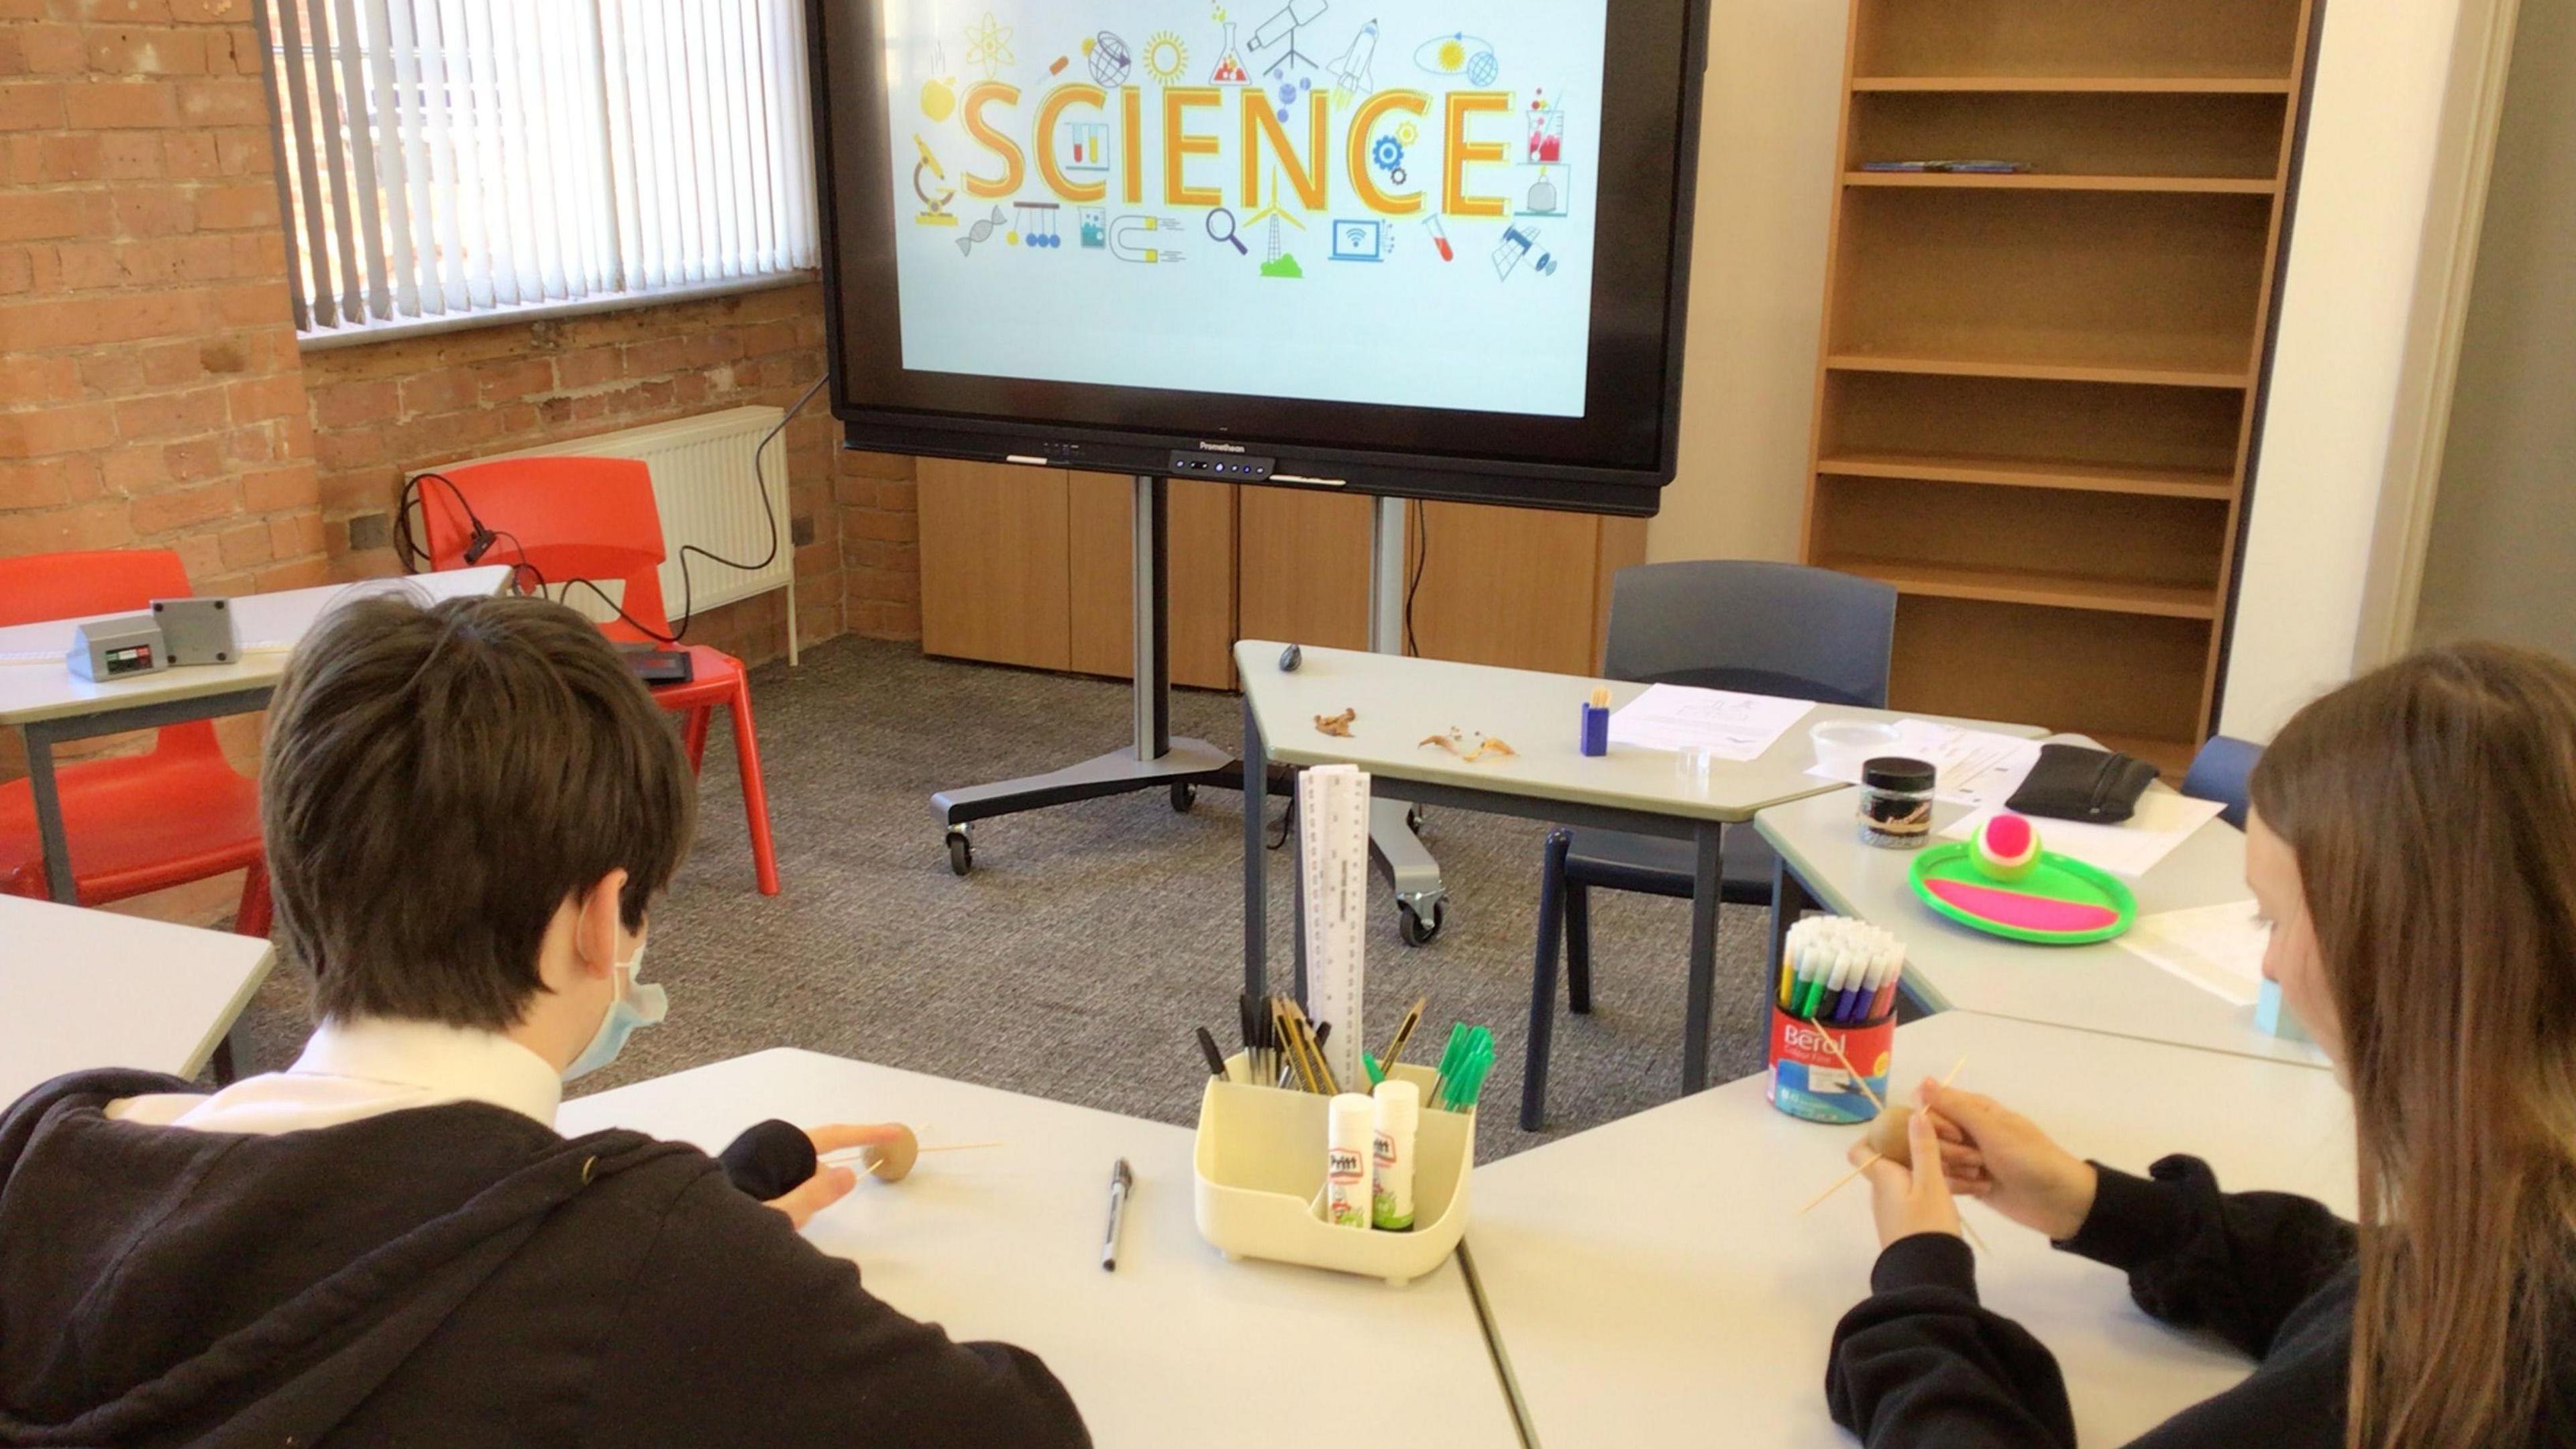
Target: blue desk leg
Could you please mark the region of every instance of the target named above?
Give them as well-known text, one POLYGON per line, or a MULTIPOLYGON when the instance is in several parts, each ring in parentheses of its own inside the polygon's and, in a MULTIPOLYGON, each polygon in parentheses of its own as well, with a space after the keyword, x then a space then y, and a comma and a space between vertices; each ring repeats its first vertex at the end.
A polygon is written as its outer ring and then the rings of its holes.
POLYGON ((1267 995, 1266 976, 1267 888, 1264 820, 1268 798, 1266 748, 1255 713, 1247 697, 1244 705, 1242 743, 1244 833, 1243 902, 1243 991, 1256 1003, 1267 995))
POLYGON ((1775 972, 1785 955, 1788 934, 1791 927, 1809 911, 1821 908, 1821 904, 1800 877, 1786 865, 1786 861, 1775 854, 1773 864, 1772 901, 1770 919, 1769 962, 1775 972))
POLYGON ((1723 824, 1702 821, 1696 828, 1696 864, 1693 894, 1691 945, 1688 965, 1683 1072, 1683 1093, 1697 1093, 1707 1086, 1708 1049, 1721 885, 1723 824))
POLYGON ((77 895, 59 797, 51 736, 40 723, 24 730, 29 777, 42 863, 47 877, 51 900, 66 905, 77 905, 77 895))
POLYGON ((1543 843, 1542 888, 1537 926, 1520 1121, 1523 1131, 1538 1131, 1542 1124, 1551 1051, 1560 940, 1565 935, 1564 917, 1569 891, 1563 882, 1565 857, 1570 846, 1571 833, 1563 829, 1552 831, 1543 843))

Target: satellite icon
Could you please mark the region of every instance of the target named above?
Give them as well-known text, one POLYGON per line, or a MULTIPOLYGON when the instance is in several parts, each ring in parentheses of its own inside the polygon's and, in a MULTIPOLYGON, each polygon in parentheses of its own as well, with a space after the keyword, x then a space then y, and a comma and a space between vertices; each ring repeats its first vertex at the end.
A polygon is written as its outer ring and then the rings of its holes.
POLYGON ((1372 66, 1379 39, 1378 24, 1373 18, 1358 33, 1342 57, 1332 64, 1335 104, 1347 106, 1354 100, 1368 97, 1374 90, 1372 66))

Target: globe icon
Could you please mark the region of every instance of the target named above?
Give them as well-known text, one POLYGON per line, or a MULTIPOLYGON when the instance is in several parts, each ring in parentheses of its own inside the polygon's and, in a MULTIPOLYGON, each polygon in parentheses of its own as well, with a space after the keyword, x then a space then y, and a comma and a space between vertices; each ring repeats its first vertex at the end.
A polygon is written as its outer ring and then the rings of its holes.
POLYGON ((1132 56, 1125 42, 1114 34, 1104 31, 1098 34, 1089 49, 1089 70, 1095 82, 1105 88, 1114 88, 1124 83, 1130 74, 1132 56))
POLYGON ((1490 85, 1498 78, 1499 70, 1498 58, 1492 51, 1481 51, 1469 60, 1468 73, 1471 83, 1480 86, 1490 85))

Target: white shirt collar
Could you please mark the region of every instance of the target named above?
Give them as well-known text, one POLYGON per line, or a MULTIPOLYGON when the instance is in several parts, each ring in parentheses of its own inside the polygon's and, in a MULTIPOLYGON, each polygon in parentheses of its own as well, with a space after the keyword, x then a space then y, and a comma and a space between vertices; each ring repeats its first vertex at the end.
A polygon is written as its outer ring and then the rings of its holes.
POLYGON ((562 1080, 558 1071, 530 1050, 496 1032, 425 1022, 372 1018, 353 1021, 326 1020, 314 1032, 288 1075, 331 1077, 408 1089, 434 1101, 476 1100, 514 1111, 552 1128, 561 1098, 562 1080))
POLYGON ((473 1101, 501 1107, 552 1129, 561 1094, 560 1073, 536 1054, 498 1033, 420 1022, 370 1019, 326 1022, 314 1032, 300 1058, 288 1070, 249 1077, 210 1096, 190 1093, 156 1094, 117 1100, 104 1109, 108 1118, 209 1131, 262 1135, 331 1127, 391 1112, 473 1101))

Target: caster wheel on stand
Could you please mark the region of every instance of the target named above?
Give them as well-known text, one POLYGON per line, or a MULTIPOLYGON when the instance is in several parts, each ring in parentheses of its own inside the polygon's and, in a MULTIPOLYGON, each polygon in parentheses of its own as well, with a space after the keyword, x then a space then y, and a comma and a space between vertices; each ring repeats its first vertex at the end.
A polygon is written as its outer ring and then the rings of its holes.
POLYGON ((954 875, 964 877, 972 871, 972 842, 962 827, 953 827, 947 832, 946 841, 950 867, 954 875))
POLYGON ((1409 948, 1422 946, 1437 938, 1445 922, 1445 903, 1435 899, 1430 905, 1429 915, 1425 916, 1417 911, 1413 905, 1403 902, 1398 903, 1398 933, 1401 943, 1409 948))
POLYGON ((1169 796, 1171 808, 1175 813, 1184 814, 1190 813, 1195 803, 1196 793, 1195 784, 1186 781, 1175 783, 1170 786, 1169 796))

